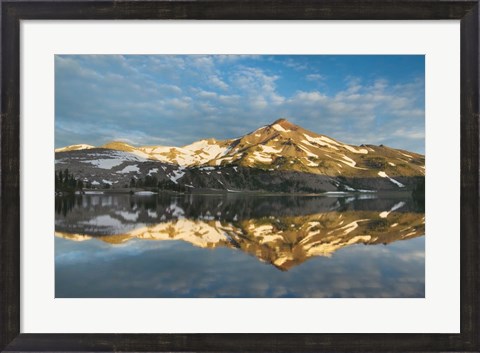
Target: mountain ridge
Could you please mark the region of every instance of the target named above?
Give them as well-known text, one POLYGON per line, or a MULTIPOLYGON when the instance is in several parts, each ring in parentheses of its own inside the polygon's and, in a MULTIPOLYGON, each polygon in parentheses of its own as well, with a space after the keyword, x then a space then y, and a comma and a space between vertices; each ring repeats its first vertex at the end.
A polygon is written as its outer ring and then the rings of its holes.
MULTIPOLYGON (((332 176, 376 176, 380 171, 389 176, 420 176, 425 175, 424 167, 425 159, 423 155, 413 152, 381 145, 377 146, 369 144, 357 146, 343 143, 330 137, 312 132, 281 118, 276 120, 271 124, 263 126, 251 132, 237 138, 222 140, 211 138, 203 139, 181 147, 156 145, 150 146, 134 146, 122 141, 112 141, 98 147, 108 149, 132 153, 142 158, 160 161, 165 163, 176 164, 182 167, 227 166, 232 165, 257 168, 267 170, 271 169, 295 171, 332 176)), ((54 150, 58 152, 64 152, 77 150, 96 148, 90 145, 73 145, 54 150)))
POLYGON ((98 147, 87 145, 73 145, 56 150, 56 171, 69 169, 75 178, 98 188, 113 188, 156 187, 180 191, 207 190, 223 190, 231 192, 247 191, 296 192, 314 192, 396 190, 413 190, 417 184, 424 182, 425 170, 425 157, 420 154, 404 150, 368 144, 358 146, 346 144, 332 138, 307 130, 284 119, 277 119, 271 124, 263 126, 237 138, 223 140, 203 139, 181 147, 163 146, 133 146, 125 142, 113 141, 98 147))

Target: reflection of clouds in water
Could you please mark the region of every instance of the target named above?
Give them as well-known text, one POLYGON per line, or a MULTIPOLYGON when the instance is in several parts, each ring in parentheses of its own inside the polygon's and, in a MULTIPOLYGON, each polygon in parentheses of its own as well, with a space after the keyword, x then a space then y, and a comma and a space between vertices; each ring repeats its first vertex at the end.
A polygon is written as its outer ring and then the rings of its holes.
POLYGON ((391 212, 399 203, 398 199, 376 199, 372 200, 307 197, 253 197, 245 198, 216 196, 180 198, 167 196, 163 197, 139 199, 124 194, 105 197, 81 197, 69 210, 67 214, 58 213, 56 219, 56 235, 56 293, 58 297, 346 297, 424 297, 424 237, 400 241, 407 237, 421 236, 424 231, 424 219, 410 199, 402 207, 402 212, 391 212), (346 234, 344 226, 365 218, 369 219, 346 234), (89 239, 81 234, 101 235, 103 240, 89 239), (357 245, 353 243, 364 241, 386 245, 357 245), (222 236, 226 231, 232 240, 222 236), (213 220, 206 223, 204 216, 213 220))
MULTIPOLYGON (((424 297, 424 237, 386 245, 356 245, 340 250, 330 258, 313 258, 287 272, 278 271, 269 264, 263 263, 240 251, 229 249, 201 249, 179 242, 160 242, 140 241, 130 242, 128 247, 110 247, 95 241, 82 251, 72 251, 70 256, 58 255, 56 264, 57 296, 116 297, 258 297, 424 297)), ((57 239, 56 246, 69 246, 70 240, 57 239)), ((74 243, 77 249, 80 243, 74 243)))
POLYGON ((403 254, 399 254, 398 257, 400 259, 406 262, 419 261, 419 260, 424 261, 425 257, 425 255, 424 251, 414 251, 412 252, 403 254))
POLYGON ((92 239, 84 242, 73 242, 69 240, 60 240, 56 237, 55 250, 55 263, 59 265, 66 264, 75 265, 93 261, 97 259, 101 259, 105 261, 114 261, 122 258, 126 256, 135 256, 140 255, 146 251, 158 249, 166 249, 171 248, 174 244, 170 242, 161 242, 145 240, 133 240, 124 243, 112 245, 96 239, 92 239))

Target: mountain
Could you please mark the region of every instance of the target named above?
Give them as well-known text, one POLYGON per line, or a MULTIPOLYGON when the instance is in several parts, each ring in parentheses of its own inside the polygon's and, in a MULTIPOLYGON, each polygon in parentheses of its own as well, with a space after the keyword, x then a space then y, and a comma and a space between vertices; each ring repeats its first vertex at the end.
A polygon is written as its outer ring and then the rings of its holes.
POLYGON ((182 147, 160 146, 144 146, 136 147, 123 142, 111 142, 99 147, 87 145, 73 145, 56 150, 56 170, 69 169, 75 177, 97 186, 130 187, 131 178, 137 180, 155 178, 164 188, 197 189, 220 189, 230 191, 258 191, 311 192, 406 189, 413 189, 425 176, 425 158, 420 154, 384 146, 366 145, 356 146, 343 143, 327 136, 311 132, 284 119, 280 119, 238 138, 226 140, 204 139, 182 147))
POLYGON ((379 172, 394 176, 419 176, 424 175, 424 157, 418 154, 390 148, 383 146, 363 145, 359 147, 341 143, 329 137, 311 132, 291 123, 284 119, 280 119, 271 124, 260 128, 232 142, 229 149, 214 159, 210 160, 207 164, 226 166, 231 164, 254 168, 265 169, 285 170, 332 176, 378 176, 379 172))

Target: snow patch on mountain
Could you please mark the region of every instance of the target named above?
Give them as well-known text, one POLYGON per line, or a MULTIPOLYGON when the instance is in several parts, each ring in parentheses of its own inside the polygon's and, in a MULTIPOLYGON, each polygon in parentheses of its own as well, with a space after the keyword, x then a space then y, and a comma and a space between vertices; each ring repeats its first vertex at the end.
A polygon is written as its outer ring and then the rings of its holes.
POLYGON ((323 136, 317 137, 313 137, 309 135, 304 133, 303 136, 310 142, 318 144, 318 145, 331 148, 335 150, 337 150, 339 149, 333 145, 339 145, 338 143, 330 139, 323 136))
POLYGON ((346 161, 340 161, 347 165, 352 166, 350 167, 354 167, 356 166, 356 162, 350 158, 344 155, 341 157, 346 161))
POLYGON ((112 168, 120 165, 124 162, 123 160, 113 159, 99 159, 95 160, 81 161, 84 163, 89 163, 96 166, 97 167, 103 169, 112 169, 112 168))
POLYGON ((178 184, 178 180, 184 176, 185 174, 185 172, 184 171, 180 169, 181 170, 173 170, 172 173, 174 175, 170 175, 168 176, 170 180, 176 184, 178 184))
POLYGON ((344 144, 343 147, 350 151, 351 152, 361 154, 368 154, 368 150, 363 148, 357 149, 352 146, 344 144))
POLYGON ((270 156, 266 155, 263 153, 256 151, 253 153, 253 157, 254 161, 258 161, 264 163, 268 163, 272 162, 272 158, 270 156))
POLYGON ((83 163, 88 163, 94 165, 99 168, 104 169, 112 169, 112 168, 120 165, 125 162, 132 162, 130 161, 138 162, 142 162, 147 160, 133 154, 121 151, 114 151, 112 150, 107 153, 109 154, 101 153, 88 153, 86 160, 79 161, 83 163), (112 158, 104 158, 107 156, 112 158))
POLYGON ((274 129, 280 132, 287 132, 290 131, 285 129, 279 124, 275 124, 271 127, 274 129))
POLYGON ((315 154, 311 152, 306 148, 301 145, 299 145, 297 146, 301 149, 310 157, 318 158, 319 157, 315 154))
POLYGON ((131 165, 127 166, 123 169, 121 171, 117 171, 117 173, 124 174, 128 173, 135 172, 139 173, 140 171, 137 165, 131 165))
POLYGON ((150 170, 148 170, 150 171, 146 174, 150 176, 154 173, 158 173, 158 168, 154 168, 150 170))
POLYGON ((277 150, 277 149, 274 148, 269 146, 263 146, 265 145, 261 146, 262 149, 264 153, 268 153, 277 154, 281 152, 282 150, 281 148, 277 150))

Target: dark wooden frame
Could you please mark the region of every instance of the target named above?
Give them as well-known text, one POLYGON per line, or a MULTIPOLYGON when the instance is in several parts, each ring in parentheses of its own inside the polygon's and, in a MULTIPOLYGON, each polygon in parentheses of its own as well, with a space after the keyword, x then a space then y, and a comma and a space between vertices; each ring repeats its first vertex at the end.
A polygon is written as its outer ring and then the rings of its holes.
POLYGON ((317 351, 480 351, 479 340, 479 238, 479 20, 479 1, 451 0, 324 0, 248 0, 220 1, 216 0, 180 1, 20 1, 8 0, 1 3, 1 128, 0 132, 1 154, 1 183, 0 206, 1 215, 0 262, 0 349, 7 351, 293 351, 298 352, 317 351), (20 102, 19 81, 20 21, 26 19, 219 19, 223 20, 270 19, 330 20, 334 19, 371 20, 461 19, 461 275, 461 334, 153 334, 20 334, 20 201, 19 194, 20 166, 19 113, 20 102))

